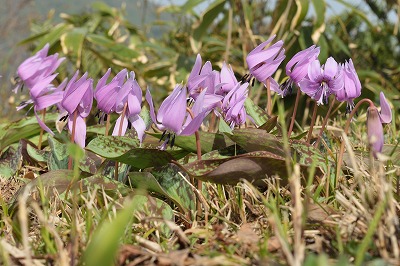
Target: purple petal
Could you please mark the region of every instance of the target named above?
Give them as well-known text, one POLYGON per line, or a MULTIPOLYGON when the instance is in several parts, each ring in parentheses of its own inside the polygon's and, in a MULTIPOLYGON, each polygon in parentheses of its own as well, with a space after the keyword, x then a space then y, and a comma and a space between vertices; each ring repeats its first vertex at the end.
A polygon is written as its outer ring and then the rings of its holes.
POLYGON ((268 40, 263 42, 260 44, 249 53, 248 56, 258 52, 264 49, 264 47, 268 45, 276 36, 277 35, 272 35, 268 40))
POLYGON ((37 113, 38 109, 37 111, 35 107, 34 109, 34 112, 37 120, 40 127, 47 132, 52 135, 54 135, 53 131, 42 121, 40 117, 37 113))
POLYGON ((300 83, 299 81, 299 86, 302 92, 306 93, 307 95, 311 96, 316 93, 319 89, 320 85, 320 83, 312 81, 312 80, 307 79, 303 79, 300 83))
MULTIPOLYGON (((86 129, 86 124, 83 118, 79 115, 76 118, 75 129, 74 142, 83 148, 85 147, 86 129)), ((68 123, 68 127, 71 134, 72 134, 73 130, 73 118, 72 114, 69 118, 68 123)))
POLYGON ((35 105, 37 110, 39 111, 49 107, 58 103, 60 103, 63 98, 63 92, 61 91, 57 92, 51 93, 50 94, 41 96, 37 98, 36 97, 35 105))
POLYGON ((96 94, 96 101, 97 99, 97 93, 100 88, 104 87, 111 72, 111 68, 109 68, 102 78, 100 78, 97 84, 95 89, 96 93, 95 96, 96 94))
POLYGON ((121 127, 121 119, 122 115, 120 115, 117 120, 113 130, 112 136, 124 136, 126 132, 128 125, 128 120, 126 116, 124 116, 123 122, 121 127))
POLYGON ((200 55, 201 54, 197 54, 196 60, 192 70, 190 74, 189 73, 188 82, 194 78, 199 75, 201 68, 202 63, 202 59, 200 55))
POLYGON ((129 118, 129 120, 134 128, 135 128, 136 132, 137 132, 138 138, 140 141, 141 142, 143 141, 144 135, 146 129, 146 125, 144 121, 139 115, 135 115, 135 116, 129 118))
MULTIPOLYGON (((186 87, 183 87, 179 92, 179 93, 170 103, 166 108, 164 112, 165 112, 163 117, 162 119, 162 123, 166 128, 171 130, 172 131, 177 133, 181 130, 184 120, 187 114, 186 110, 187 106, 186 101, 187 94, 186 91, 187 91, 186 87)), ((160 110, 159 113, 160 115, 160 110)))
POLYGON ((391 108, 383 93, 384 92, 380 92, 380 101, 381 109, 380 116, 381 122, 387 124, 387 123, 391 123, 392 119, 392 113, 391 108))
POLYGON ((330 77, 332 79, 334 78, 338 71, 338 65, 336 61, 331 57, 329 57, 326 62, 324 68, 324 76, 330 77))
POLYGON ((367 119, 367 132, 369 141, 371 145, 371 147, 374 153, 375 156, 376 152, 381 152, 383 147, 384 142, 384 138, 383 129, 380 119, 378 110, 374 107, 370 107, 368 110, 367 119))
POLYGON ((321 66, 319 60, 314 60, 313 63, 312 61, 308 67, 308 76, 311 81, 318 82, 322 79, 322 75, 321 66))
POLYGON ((196 116, 182 131, 178 132, 177 131, 177 135, 188 136, 194 134, 194 132, 198 130, 204 119, 206 115, 206 111, 203 111, 203 112, 196 116))
POLYGON ((156 118, 155 109, 154 111, 154 106, 151 94, 149 88, 147 88, 145 98, 149 105, 150 109, 149 113, 152 120, 156 125, 158 128, 159 123, 156 118))

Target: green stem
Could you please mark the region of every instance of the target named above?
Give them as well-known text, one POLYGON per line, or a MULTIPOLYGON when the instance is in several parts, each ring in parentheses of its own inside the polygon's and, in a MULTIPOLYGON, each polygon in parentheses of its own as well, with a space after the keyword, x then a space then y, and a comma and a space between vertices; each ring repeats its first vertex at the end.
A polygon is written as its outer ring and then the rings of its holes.
MULTIPOLYGON (((40 133, 38 144, 38 149, 41 150, 42 140, 44 132, 43 128, 41 128, 40 133)), ((47 109, 43 109, 42 112, 42 118, 43 122, 45 122, 46 110, 47 109)))

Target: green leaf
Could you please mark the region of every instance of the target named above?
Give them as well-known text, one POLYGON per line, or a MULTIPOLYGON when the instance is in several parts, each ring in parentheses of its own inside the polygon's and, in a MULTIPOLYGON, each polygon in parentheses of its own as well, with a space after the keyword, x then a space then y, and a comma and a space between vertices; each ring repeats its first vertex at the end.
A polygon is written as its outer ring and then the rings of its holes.
POLYGON ((19 145, 15 145, 9 146, 7 150, 0 156, 0 177, 7 178, 13 177, 22 162, 22 154, 21 156, 22 147, 21 142, 19 145))
POLYGON ((48 139, 49 145, 51 150, 50 155, 48 159, 48 166, 49 170, 67 169, 68 167, 69 155, 67 151, 67 145, 60 142, 53 138, 53 137, 49 136, 48 139))
POLYGON ((157 149, 135 148, 120 156, 112 158, 108 158, 110 159, 130 165, 139 169, 145 169, 143 168, 162 166, 167 164, 175 159, 171 154, 166 151, 161 150, 157 149))
POLYGON ((192 46, 192 47, 195 52, 198 51, 198 50, 201 45, 201 41, 202 37, 206 34, 210 26, 224 9, 225 3, 228 1, 224 0, 216 0, 210 5, 208 7, 203 13, 199 21, 193 25, 193 31, 190 39, 192 46))
POLYGON ((285 160, 284 158, 266 151, 259 151, 244 154, 223 159, 213 159, 197 161, 183 165, 178 164, 183 170, 187 172, 190 176, 203 181, 207 181, 222 184, 229 184, 233 185, 238 183, 241 179, 245 179, 251 182, 258 186, 266 186, 263 180, 274 175, 279 175, 284 186, 287 182, 287 174, 285 160))
POLYGON ((229 135, 230 139, 239 145, 248 152, 257 151, 268 151, 279 156, 284 157, 285 153, 283 148, 283 144, 276 136, 265 131, 265 130, 253 128, 244 128, 242 129, 236 129, 233 131, 233 135, 229 135))
MULTIPOLYGON (((203 132, 199 132, 200 138, 202 154, 203 153, 211 152, 210 151, 227 147, 234 144, 228 137, 222 134, 217 133, 203 132)), ((190 136, 175 136, 175 146, 179 147, 188 151, 195 153, 197 153, 196 142, 195 136, 194 135, 190 136)), ((161 133, 147 133, 150 135, 160 139, 162 135, 161 133)))
POLYGON ((129 175, 129 179, 132 186, 139 189, 143 189, 157 194, 162 195, 171 200, 175 203, 182 212, 187 212, 190 210, 195 208, 195 197, 189 185, 183 179, 186 174, 184 173, 179 174, 180 170, 177 166, 170 164, 163 167, 154 169, 150 172, 131 172, 129 175))
POLYGON ((81 60, 83 45, 84 40, 87 33, 87 29, 83 28, 74 28, 72 31, 64 33, 60 38, 62 50, 65 55, 72 54, 77 57, 76 58, 76 67, 79 68, 81 63, 81 60))
POLYGON ((298 25, 300 25, 306 16, 308 12, 309 6, 309 0, 295 0, 296 5, 297 7, 296 12, 291 22, 290 29, 291 31, 295 30, 298 25))
POLYGON ((223 119, 219 119, 219 125, 218 130, 220 133, 233 134, 232 131, 232 130, 223 119))
POLYGON ((52 29, 50 32, 41 38, 39 43, 38 44, 38 45, 34 51, 34 53, 38 52, 41 49, 48 43, 50 44, 50 47, 55 43, 59 41, 62 35, 71 28, 71 25, 67 25, 63 23, 61 23, 52 28, 52 29))
MULTIPOLYGON (((39 134, 41 129, 37 121, 36 117, 27 117, 1 126, 0 135, 0 152, 6 147, 11 144, 17 142, 21 139, 25 138, 29 138, 35 135, 39 134)), ((58 114, 47 114, 45 122, 51 128, 55 129, 54 123, 57 118, 58 114)))
POLYGON ((262 108, 257 105, 249 98, 248 97, 245 101, 245 108, 248 115, 253 119, 257 126, 260 126, 266 123, 269 119, 268 115, 267 114, 262 108))
POLYGON ((130 137, 118 136, 106 136, 100 135, 89 142, 87 146, 86 145, 86 150, 91 151, 105 158, 112 159, 120 156, 126 153, 130 150, 139 147, 139 140, 130 137))
POLYGON ((87 266, 108 265, 114 265, 117 252, 121 243, 120 240, 131 226, 132 216, 134 212, 138 207, 138 202, 132 199, 124 204, 123 208, 119 211, 114 219, 110 221, 104 221, 94 233, 85 251, 83 252, 82 263, 87 266))
POLYGON ((130 48, 124 44, 117 43, 117 42, 112 39, 100 35, 94 34, 87 34, 86 40, 87 38, 87 40, 95 45, 101 46, 111 52, 120 59, 124 61, 129 60, 127 61, 131 61, 131 59, 137 58, 140 54, 140 53, 130 48))

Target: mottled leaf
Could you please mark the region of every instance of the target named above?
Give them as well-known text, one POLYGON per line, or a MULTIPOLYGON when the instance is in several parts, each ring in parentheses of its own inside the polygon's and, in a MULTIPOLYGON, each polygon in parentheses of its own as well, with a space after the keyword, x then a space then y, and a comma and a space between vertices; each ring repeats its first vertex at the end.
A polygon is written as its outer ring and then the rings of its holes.
POLYGON ((7 150, 0 156, 0 177, 7 178, 13 177, 22 162, 21 151, 21 144, 17 145, 15 145, 9 146, 7 150))
MULTIPOLYGON (((11 144, 17 142, 21 139, 25 138, 29 138, 37 134, 39 134, 41 129, 37 121, 36 117, 28 117, 6 124, 0 125, 0 152, 6 147, 11 144)), ((46 123, 50 128, 54 128, 54 122, 57 118, 58 114, 46 114, 46 123)))
POLYGON ((168 165, 154 169, 150 172, 131 172, 129 175, 130 182, 132 185, 134 187, 157 193, 166 197, 171 200, 177 205, 179 209, 185 212, 194 208, 195 198, 191 189, 185 180, 183 180, 184 176, 187 178, 187 175, 181 171, 178 167, 172 164, 168 165))
POLYGON ((269 119, 269 118, 267 114, 262 108, 257 105, 249 98, 247 98, 245 102, 245 108, 247 113, 253 120, 257 126, 260 126, 266 123, 269 119))
MULTIPOLYGON (((211 152, 210 151, 227 147, 235 143, 223 134, 206 132, 199 132, 200 138, 202 154, 203 153, 211 152)), ((190 136, 176 136, 175 141, 175 146, 179 147, 188 151, 195 153, 197 152, 196 144, 196 140, 194 135, 190 136)), ((159 139, 160 139, 162 134, 160 133, 147 133, 159 139)))
POLYGON ((100 135, 88 143, 85 149, 95 153, 105 158, 112 159, 120 156, 132 149, 139 147, 139 140, 133 138, 120 136, 104 136, 100 135))

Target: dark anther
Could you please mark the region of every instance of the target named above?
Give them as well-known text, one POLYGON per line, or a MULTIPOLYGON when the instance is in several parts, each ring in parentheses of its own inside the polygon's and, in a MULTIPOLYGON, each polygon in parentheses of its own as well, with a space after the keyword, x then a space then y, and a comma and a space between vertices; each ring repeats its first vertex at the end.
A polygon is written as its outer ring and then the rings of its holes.
POLYGON ((168 131, 164 131, 159 141, 160 143, 162 141, 165 136, 167 132, 168 131))
POLYGON ((59 121, 63 121, 64 122, 68 119, 69 115, 68 114, 64 116, 59 119, 59 121))
POLYGON ((98 110, 95 115, 95 117, 100 118, 100 112, 102 111, 98 110))
POLYGON ((22 101, 19 105, 19 107, 24 106, 22 105, 26 105, 26 101, 22 101))
POLYGON ((170 144, 171 149, 174 145, 175 141, 175 134, 173 134, 172 137, 170 144))
POLYGON ((254 87, 255 79, 253 78, 251 82, 251 86, 254 87))
POLYGON ((109 114, 105 113, 103 119, 104 122, 106 122, 108 117, 108 115, 109 114))
POLYGON ((187 100, 187 105, 190 106, 194 103, 194 98, 192 97, 188 97, 187 100))
POLYGON ((128 129, 130 129, 132 128, 132 123, 128 120, 128 127, 127 125, 128 129))

